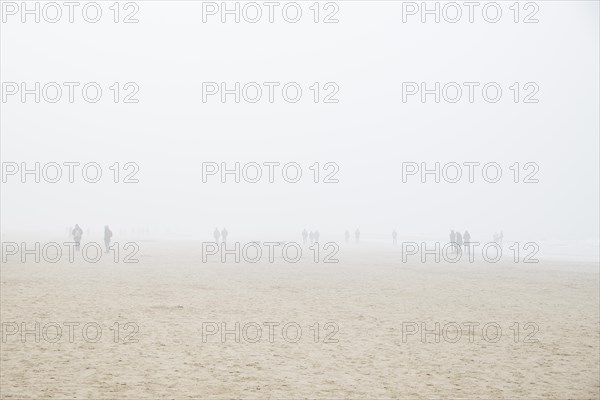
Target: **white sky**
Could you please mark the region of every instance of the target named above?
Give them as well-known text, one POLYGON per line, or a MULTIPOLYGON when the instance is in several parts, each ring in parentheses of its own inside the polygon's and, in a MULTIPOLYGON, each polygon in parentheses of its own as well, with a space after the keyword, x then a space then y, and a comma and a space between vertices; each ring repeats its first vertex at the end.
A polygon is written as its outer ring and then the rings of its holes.
MULTIPOLYGON (((140 167, 138 184, 115 184, 106 179, 99 183, 20 184, 14 177, 1 187, 2 231, 59 232, 76 223, 99 231, 106 223, 114 227, 147 227, 159 234, 170 228, 172 235, 210 237, 215 226, 226 226, 232 237, 286 234, 318 228, 322 235, 339 235, 360 226, 364 238, 387 237, 394 227, 401 236, 446 237, 449 229, 469 229, 475 241, 502 229, 507 236, 528 240, 598 240, 599 233, 599 6, 595 1, 539 1, 538 24, 515 24, 507 13, 498 24, 484 23, 479 13, 475 24, 419 23, 416 16, 403 25, 401 2, 339 1, 338 24, 314 24, 307 13, 299 23, 220 24, 215 17, 203 25, 201 2, 139 1, 138 24, 113 24, 108 14, 98 23, 20 23, 16 16, 1 25, 1 82, 98 81, 106 91, 101 102, 20 103, 15 96, 1 105, 1 162, 99 162, 107 175, 113 162, 136 162, 140 167), (202 184, 201 163, 206 162, 296 161, 303 166, 305 176, 300 183, 221 184, 216 178, 202 184), (306 92, 299 103, 223 103, 201 101, 202 81, 227 82, 298 81, 306 92), (502 165, 504 177, 497 185, 484 182, 478 174, 477 183, 402 183, 401 164, 405 162, 496 162, 502 165), (401 102, 402 81, 425 82, 498 82, 505 89, 501 102, 486 104, 478 94, 476 103, 401 102), (308 167, 315 162, 336 162, 340 167, 338 184, 310 183, 308 167), (308 87, 314 82, 336 82, 340 88, 338 104, 312 104, 308 87), (111 83, 132 81, 139 85, 138 104, 114 104, 109 100, 111 83), (509 166, 515 162, 540 164, 539 184, 512 184, 509 166), (508 87, 515 82, 539 84, 538 104, 514 104, 508 87)), ((310 3, 302 3, 306 13, 310 3)))

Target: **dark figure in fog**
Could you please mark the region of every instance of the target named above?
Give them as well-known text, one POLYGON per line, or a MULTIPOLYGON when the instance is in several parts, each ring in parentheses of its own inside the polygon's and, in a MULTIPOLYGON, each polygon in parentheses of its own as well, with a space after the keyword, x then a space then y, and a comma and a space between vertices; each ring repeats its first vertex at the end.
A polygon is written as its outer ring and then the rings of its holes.
POLYGON ((451 248, 453 251, 454 253, 456 250, 456 232, 455 234, 454 230, 451 230, 450 235, 450 242, 451 248))
POLYGON ((345 242, 348 243, 349 243, 350 237, 350 233, 347 229, 345 232, 345 242))
POLYGON ((470 241, 471 237, 468 231, 469 230, 466 230, 463 236, 464 240, 464 244, 465 250, 468 255, 470 254, 470 241))
POLYGON ((320 235, 318 231, 319 230, 315 231, 314 236, 315 243, 318 243, 319 241, 319 239, 320 235))
POLYGON ((104 227, 104 235, 105 249, 105 253, 109 253, 109 251, 112 235, 113 237, 113 234, 108 225, 104 227))
POLYGON ((463 239, 463 238, 460 232, 456 232, 456 248, 458 253, 460 254, 462 253, 463 239))
POLYGON ((355 233, 355 237, 356 243, 359 243, 360 237, 360 233, 359 229, 356 229, 355 233))
POLYGON ((314 239, 314 233, 311 231, 310 230, 309 237, 310 243, 312 246, 314 239))
POLYGON ((396 245, 397 243, 397 234, 396 230, 393 230, 392 234, 393 244, 396 245))
POLYGON ((499 244, 502 248, 503 242, 503 232, 501 231, 498 240, 499 238, 499 244))
POLYGON ((76 224, 75 227, 72 232, 73 237, 75 244, 75 248, 78 252, 79 251, 81 239, 83 234, 83 230, 80 228, 78 224, 76 224))
POLYGON ((493 236, 493 242, 497 244, 499 244, 499 236, 497 232, 495 232, 493 236))
POLYGON ((223 230, 221 232, 222 241, 225 245, 226 241, 228 234, 228 230, 227 232, 226 228, 223 228, 223 230))
POLYGON ((215 228, 214 233, 213 231, 214 240, 215 238, 215 243, 219 243, 220 232, 219 232, 218 228, 215 228))
POLYGON ((303 244, 305 244, 306 246, 307 242, 308 233, 305 228, 302 232, 303 244))

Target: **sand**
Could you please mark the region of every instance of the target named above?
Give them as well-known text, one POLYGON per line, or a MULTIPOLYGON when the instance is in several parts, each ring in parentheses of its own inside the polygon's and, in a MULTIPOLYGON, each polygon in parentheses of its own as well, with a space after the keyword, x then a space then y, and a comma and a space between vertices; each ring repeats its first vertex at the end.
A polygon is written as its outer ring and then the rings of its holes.
POLYGON ((143 245, 138 264, 117 264, 104 260, 98 263, 22 263, 11 260, 1 266, 1 318, 5 330, 24 321, 31 330, 35 322, 47 327, 46 339, 55 338, 50 322, 63 326, 63 336, 55 344, 28 334, 23 344, 20 334, 6 336, 1 346, 1 398, 81 399, 232 398, 357 398, 434 398, 495 399, 504 398, 597 399, 600 394, 599 276, 598 264, 543 261, 538 264, 513 264, 508 258, 499 263, 401 263, 397 247, 342 246, 338 264, 313 263, 308 257, 296 263, 202 263, 198 245, 190 243, 147 243, 143 245), (220 335, 202 336, 202 332, 224 323, 233 330, 236 322, 247 328, 237 343, 233 333, 221 339, 220 335), (425 324, 431 330, 438 321, 441 334, 403 336, 403 331, 425 324), (80 331, 85 323, 99 323, 103 337, 92 343, 95 330, 90 328, 87 341, 80 331), (464 327, 463 323, 478 323, 471 336, 466 326, 457 342, 452 322, 464 327), (72 343, 69 339, 67 322, 77 322, 72 343), (126 334, 133 331, 134 325, 124 328, 129 321, 140 329, 124 344, 126 334), (263 328, 261 339, 253 343, 256 324, 263 328), (114 336, 114 322, 121 323, 118 344, 114 336), (277 323, 270 342, 267 322, 277 323), (303 332, 294 344, 296 323, 303 332), (521 333, 515 341, 515 323, 519 323, 521 333), (319 339, 315 342, 315 323, 319 323, 319 339), (494 326, 500 326, 503 334, 496 338, 494 326), (481 327, 492 326, 484 338, 481 327), (290 324, 285 337, 281 327, 290 324), (537 325, 538 331, 526 341, 537 325))

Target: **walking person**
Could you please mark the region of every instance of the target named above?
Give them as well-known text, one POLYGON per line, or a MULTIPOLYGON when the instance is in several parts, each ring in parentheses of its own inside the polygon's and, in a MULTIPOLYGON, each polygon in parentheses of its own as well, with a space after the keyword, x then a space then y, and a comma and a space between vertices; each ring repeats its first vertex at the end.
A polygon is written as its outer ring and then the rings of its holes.
POLYGON ((458 254, 462 254, 463 239, 461 234, 460 232, 456 232, 456 246, 457 252, 458 254))
POLYGON ((114 235, 107 224, 104 228, 104 235, 105 249, 105 253, 109 253, 109 250, 112 236, 114 235))
POLYGON ((468 256, 469 254, 470 256, 470 242, 471 236, 468 231, 469 230, 466 230, 463 236, 464 240, 464 246, 468 256))
POLYGON ((75 247, 76 251, 79 251, 80 247, 80 243, 82 238, 83 232, 83 230, 78 226, 80 225, 76 224, 74 229, 73 229, 72 233, 75 243, 75 247))
POLYGON ((228 230, 227 232, 226 228, 222 228, 224 229, 221 231, 221 235, 223 244, 227 243, 226 242, 226 241, 228 234, 228 230))

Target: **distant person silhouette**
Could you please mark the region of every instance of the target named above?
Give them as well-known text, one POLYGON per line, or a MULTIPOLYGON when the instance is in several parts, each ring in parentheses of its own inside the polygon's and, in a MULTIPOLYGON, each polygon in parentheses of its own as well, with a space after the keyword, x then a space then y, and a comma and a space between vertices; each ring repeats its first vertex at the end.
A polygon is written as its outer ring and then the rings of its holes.
POLYGON ((75 242, 75 248, 78 252, 80 248, 80 243, 82 238, 83 232, 83 230, 78 226, 80 225, 76 224, 72 232, 73 238, 75 242))
POLYGON ((396 245, 397 243, 397 234, 396 230, 393 230, 392 234, 393 244, 396 245))
POLYGON ((314 238, 314 234, 311 230, 310 232, 309 235, 310 244, 312 245, 313 243, 314 238))
POLYGON ((493 236, 493 242, 497 244, 499 244, 499 236, 497 232, 495 232, 493 236))
POLYGON ((105 249, 106 247, 105 253, 109 253, 109 250, 112 236, 114 235, 107 224, 104 228, 104 235, 105 249))
POLYGON ((345 242, 348 243, 349 243, 350 239, 350 233, 347 229, 345 232, 345 242))
POLYGON ((302 232, 303 244, 307 244, 307 241, 308 233, 305 228, 302 232))
POLYGON ((220 232, 219 232, 218 228, 215 228, 214 232, 213 233, 214 238, 216 243, 219 243, 220 232))
POLYGON ((355 237, 356 243, 359 243, 360 237, 360 233, 359 229, 356 229, 355 233, 355 237))
POLYGON ((456 252, 456 234, 454 230, 451 230, 450 235, 450 239, 451 249, 454 251, 452 252, 456 252))
POLYGON ((222 241, 225 245, 226 241, 228 234, 228 230, 227 232, 226 228, 223 228, 223 230, 221 232, 222 241))
POLYGON ((462 236, 460 232, 456 232, 456 245, 457 251, 459 254, 462 253, 463 240, 462 236))
POLYGON ((499 237, 499 243, 502 248, 503 242, 503 233, 501 230, 499 237))
POLYGON ((318 243, 319 241, 319 239, 320 235, 318 231, 319 230, 315 231, 314 236, 315 243, 318 243))
POLYGON ((471 236, 468 231, 469 230, 466 230, 463 236, 464 240, 464 246, 466 251, 469 256, 470 253, 470 242, 471 236))

